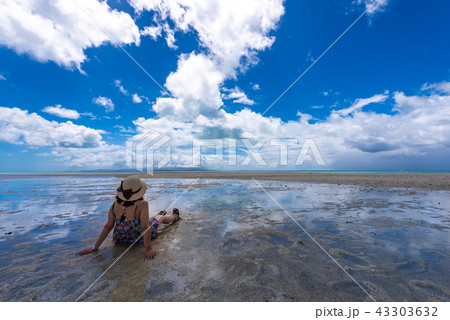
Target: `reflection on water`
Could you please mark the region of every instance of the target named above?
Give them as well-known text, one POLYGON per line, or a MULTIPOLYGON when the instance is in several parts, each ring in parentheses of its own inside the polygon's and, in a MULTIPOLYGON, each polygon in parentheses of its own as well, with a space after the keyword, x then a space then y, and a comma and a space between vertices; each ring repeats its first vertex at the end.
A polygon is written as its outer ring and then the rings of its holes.
MULTIPOLYGON (((175 204, 182 211, 182 220, 163 231, 153 245, 158 253, 157 259, 149 263, 144 261, 142 246, 132 247, 80 300, 102 301, 368 301, 368 297, 252 180, 200 180, 175 204)), ((449 270, 449 192, 392 188, 388 189, 367 187, 268 181, 260 181, 261 185, 378 301, 448 301, 450 297, 449 270)), ((109 236, 97 253, 75 258, 75 252, 94 243, 106 221, 107 212, 114 198, 114 192, 121 179, 108 177, 1 177, 0 182, 0 301, 75 301, 127 248, 113 245, 109 236)), ((193 181, 170 179, 148 179, 147 199, 153 214, 171 205, 193 181)))

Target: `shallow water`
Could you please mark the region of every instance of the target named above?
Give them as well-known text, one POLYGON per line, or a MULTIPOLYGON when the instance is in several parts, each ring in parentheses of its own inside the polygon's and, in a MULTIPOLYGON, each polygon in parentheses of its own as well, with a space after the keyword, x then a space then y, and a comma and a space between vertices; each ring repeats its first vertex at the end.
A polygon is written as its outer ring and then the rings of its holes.
MULTIPOLYGON (((258 181, 285 210, 281 209, 255 182, 247 180, 200 180, 175 203, 182 213, 182 220, 163 230, 152 245, 159 255, 152 263, 143 261, 143 246, 133 247, 108 270, 110 266, 128 247, 113 245, 109 235, 97 253, 81 257, 73 256, 77 251, 94 243, 106 221, 107 212, 114 198, 114 192, 121 179, 110 177, 0 177, 0 301, 75 301, 81 296, 80 301, 370 301, 369 296, 303 231, 302 226, 376 301, 450 301, 449 254, 450 192, 392 188, 388 189, 353 186, 267 181, 258 181), (106 274, 85 293, 86 289, 106 270, 106 274)), ((153 214, 170 206, 195 180, 149 179, 146 198, 153 214)))

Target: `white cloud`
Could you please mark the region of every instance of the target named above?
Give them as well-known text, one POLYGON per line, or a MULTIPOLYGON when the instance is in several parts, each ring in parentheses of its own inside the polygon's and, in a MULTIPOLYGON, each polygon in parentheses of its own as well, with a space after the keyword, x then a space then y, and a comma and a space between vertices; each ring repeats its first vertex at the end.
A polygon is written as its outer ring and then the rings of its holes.
POLYGON ((129 93, 122 85, 120 80, 114 80, 114 83, 117 88, 118 88, 121 93, 127 96, 129 95, 129 93))
POLYGON ((254 84, 252 87, 252 89, 256 91, 256 90, 260 90, 260 88, 259 84, 254 84))
POLYGON ((218 0, 211 0, 206 2, 201 0, 174 0, 170 1, 140 0, 128 0, 138 13, 143 10, 155 11, 159 16, 155 20, 167 30, 167 26, 164 21, 169 18, 173 23, 176 31, 188 32, 193 29, 197 32, 200 42, 216 58, 218 63, 226 74, 234 74, 234 69, 240 66, 242 57, 246 57, 247 63, 254 63, 255 52, 270 47, 275 39, 269 36, 270 31, 275 29, 280 18, 284 13, 283 0, 249 0, 245 1, 235 0, 222 1, 218 0))
POLYGON ((423 91, 429 90, 446 94, 450 94, 450 82, 443 81, 443 82, 432 84, 424 84, 421 89, 423 91))
POLYGON ((327 96, 328 96, 333 93, 335 95, 339 95, 339 92, 338 91, 328 90, 327 91, 323 91, 322 94, 322 95, 326 97, 327 96))
POLYGON ((12 108, 0 107, 0 140, 8 143, 27 146, 25 147, 35 149, 42 147, 52 147, 50 152, 36 154, 42 156, 49 156, 62 163, 67 167, 87 169, 125 168, 125 149, 123 146, 109 145, 104 142, 101 135, 106 133, 102 130, 98 130, 79 125, 76 125, 69 121, 60 123, 55 121, 49 121, 38 115, 18 108, 12 108))
POLYGON ((59 147, 73 147, 77 148, 98 147, 103 144, 101 133, 104 131, 93 129, 83 126, 73 124, 71 121, 63 122, 49 121, 34 113, 28 113, 28 111, 17 108, 0 107, 0 140, 14 144, 23 144, 36 147, 44 146, 59 147))
MULTIPOLYGON (((105 106, 112 106, 112 109, 109 111, 113 111, 114 105, 110 99, 100 97, 93 101, 97 104, 105 106), (98 102, 96 101, 100 98, 101 98, 98 102)), ((114 83, 121 93, 129 97, 129 93, 122 85, 120 80, 114 80, 114 83)), ((133 103, 142 103, 143 99, 147 99, 148 100, 146 96, 140 96, 136 93, 135 93, 133 94, 132 95, 132 99, 133 103)))
POLYGON ((84 170, 89 169, 122 169, 126 168, 125 161, 125 149, 123 146, 113 145, 107 145, 106 144, 93 148, 64 148, 56 147, 48 154, 42 154, 42 156, 51 156, 61 162, 66 166, 84 170))
POLYGON ((363 99, 358 99, 348 108, 332 111, 335 113, 342 116, 345 116, 361 110, 364 106, 374 103, 379 103, 385 101, 388 97, 387 93, 383 94, 379 94, 369 98, 363 99))
POLYGON ((110 112, 114 110, 114 104, 110 98, 100 96, 98 97, 93 99, 93 103, 105 107, 105 111, 108 112, 110 112))
POLYGON ((147 26, 140 32, 142 36, 150 36, 155 41, 158 37, 162 36, 162 31, 164 31, 165 37, 166 42, 168 47, 172 49, 178 49, 178 46, 175 45, 176 40, 175 37, 175 33, 173 29, 171 29, 168 23, 163 23, 165 24, 154 26, 147 26))
MULTIPOLYGON (((392 112, 385 113, 373 111, 364 111, 363 106, 370 101, 374 104, 383 103, 387 100, 386 93, 363 99, 356 99, 348 109, 356 105, 360 105, 349 114, 343 111, 341 115, 333 110, 326 119, 313 121, 313 115, 298 112, 299 120, 285 122, 275 117, 262 117, 255 125, 254 121, 260 115, 248 109, 229 114, 224 110, 217 110, 216 116, 208 118, 200 115, 196 118, 200 126, 167 116, 147 119, 140 118, 134 121, 137 131, 147 127, 171 137, 173 149, 171 166, 192 166, 192 149, 185 146, 192 146, 193 138, 231 138, 265 139, 286 137, 298 139, 300 146, 305 138, 313 138, 329 168, 388 168, 395 169, 407 167, 412 159, 419 159, 418 163, 425 165, 434 159, 442 159, 441 166, 445 166, 445 161, 450 155, 450 94, 439 94, 432 92, 423 92, 419 95, 409 96, 402 92, 396 92, 389 97, 393 100, 392 112)), ((74 125, 70 122, 64 123, 50 122, 35 114, 15 108, 1 108, 0 113, 0 139, 11 143, 26 144, 30 146, 56 146, 51 154, 71 166, 97 168, 124 168, 124 147, 105 145, 101 140, 101 131, 74 125), (83 150, 69 147, 92 146, 83 150)), ((278 158, 278 149, 270 149, 267 142, 261 149, 261 154, 270 165, 276 166, 278 158)), ((226 168, 227 160, 221 161, 210 161, 210 168, 226 168)), ((299 148, 289 147, 290 166, 298 154, 299 148)), ((119 131, 131 133, 133 129, 116 126, 119 131)), ((164 150, 155 154, 155 160, 164 156, 164 150)), ((317 168, 313 162, 309 162, 312 168, 317 168)), ((443 83, 437 87, 446 87, 446 83, 443 83)), ((245 154, 237 158, 243 160, 245 154)))
MULTIPOLYGON (((275 117, 263 117, 256 123, 253 123, 260 115, 248 109, 232 113, 222 110, 218 110, 215 117, 198 116, 197 121, 199 126, 165 117, 150 119, 139 118, 134 123, 138 129, 149 128, 170 136, 174 146, 192 146, 192 138, 224 138, 237 137, 253 139, 264 139, 286 137, 298 139, 300 143, 306 138, 313 138, 330 169, 331 168, 395 168, 406 166, 414 159, 419 159, 419 165, 441 160, 441 167, 445 165, 443 160, 450 156, 450 94, 425 93, 414 96, 408 96, 400 91, 389 96, 387 92, 368 98, 356 99, 349 108, 338 111, 332 111, 326 119, 313 121, 313 115, 299 113, 300 120, 285 122, 275 117), (364 106, 370 103, 377 104, 385 103, 382 109, 386 108, 386 99, 392 97, 392 111, 385 113, 378 111, 364 111, 364 106)), ((192 159, 192 148, 176 148, 178 165, 187 166, 192 159)), ((277 161, 276 155, 265 146, 262 153, 266 159, 277 161)), ((216 163, 216 168, 223 168, 228 164, 224 163, 216 163)), ((447 83, 443 83, 432 87, 446 88, 447 83)))
POLYGON ((299 110, 297 113, 298 118, 299 116, 300 123, 309 123, 310 120, 317 120, 317 119, 312 117, 312 115, 300 112, 299 110))
POLYGON ((7 78, 2 74, 0 74, 0 80, 6 80, 7 78))
POLYGON ((75 119, 75 120, 80 118, 80 114, 75 110, 68 109, 64 108, 60 105, 57 105, 53 106, 48 106, 42 110, 43 112, 51 114, 61 118, 75 119))
POLYGON ((157 26, 147 26, 140 32, 142 36, 149 36, 154 40, 155 40, 160 36, 161 36, 162 31, 162 27, 159 25, 157 26))
POLYGON ((94 120, 98 118, 90 112, 83 112, 85 113, 80 113, 81 116, 88 116, 92 119, 90 120, 94 120))
POLYGON ((169 47, 172 49, 178 49, 178 46, 175 45, 176 40, 175 39, 175 34, 173 30, 170 27, 168 23, 165 23, 163 26, 164 31, 166 35, 165 39, 168 46, 169 47))
POLYGON ((132 99, 133 103, 142 103, 143 100, 142 99, 139 95, 135 93, 135 94, 132 95, 132 99))
POLYGON ((247 97, 245 93, 240 90, 240 89, 236 87, 232 89, 225 89, 223 90, 230 93, 224 95, 224 98, 233 100, 233 104, 234 103, 249 105, 253 105, 255 102, 247 97))
POLYGON ((314 105, 312 106, 311 107, 311 108, 316 109, 322 109, 323 107, 323 105, 314 105))
POLYGON ((158 98, 152 109, 160 116, 164 116, 179 119, 191 120, 186 112, 190 114, 194 118, 201 114, 208 116, 216 115, 217 111, 222 105, 219 88, 224 79, 224 74, 218 71, 213 61, 203 54, 198 54, 192 53, 188 55, 184 54, 180 55, 178 63, 178 68, 175 72, 171 72, 166 81, 166 86, 169 90, 174 98, 158 98))
POLYGON ((378 0, 376 4, 374 4, 376 0, 353 0, 353 4, 359 5, 363 4, 368 11, 367 12, 368 15, 372 15, 376 13, 377 12, 384 11, 384 10, 388 4, 389 0, 378 0))
MULTIPOLYGON (((138 13, 144 10, 152 11, 155 15, 154 22, 161 27, 165 34, 169 47, 175 47, 175 32, 196 32, 201 45, 206 51, 199 53, 181 54, 178 63, 178 69, 170 74, 165 84, 174 98, 162 97, 157 99, 153 109, 161 117, 165 116, 178 119, 191 120, 186 112, 194 118, 200 115, 213 118, 223 104, 220 91, 224 81, 236 77, 238 71, 244 71, 248 66, 257 62, 257 52, 270 47, 276 39, 269 33, 277 28, 277 24, 284 12, 283 0, 254 0, 242 1, 234 0, 226 1, 214 0, 208 1, 194 0, 173 0, 165 1, 143 0, 128 0, 138 13), (172 31, 168 25, 173 25, 172 31)), ((236 102, 247 104, 254 103, 242 93, 240 97, 236 97, 236 102)))
POLYGON ((0 45, 4 45, 20 54, 27 54, 36 60, 42 62, 53 61, 64 67, 81 69, 81 64, 86 60, 85 49, 101 46, 108 42, 114 43, 104 31, 99 28, 93 20, 99 24, 120 44, 134 44, 139 45, 140 39, 139 30, 130 15, 124 12, 111 9, 106 1, 90 0, 77 0, 78 4, 86 11, 88 15, 73 1, 61 0, 9 0, 0 2, 0 45))
POLYGON ((120 125, 116 125, 113 127, 117 129, 122 133, 135 133, 136 131, 130 127, 126 128, 124 126, 120 125))

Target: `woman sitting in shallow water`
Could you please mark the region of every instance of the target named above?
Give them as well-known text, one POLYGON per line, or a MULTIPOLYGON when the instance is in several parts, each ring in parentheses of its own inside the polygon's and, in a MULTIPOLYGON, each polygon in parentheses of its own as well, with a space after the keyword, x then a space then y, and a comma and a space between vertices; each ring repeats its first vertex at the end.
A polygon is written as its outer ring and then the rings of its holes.
POLYGON ((137 241, 144 244, 145 250, 144 259, 151 260, 155 258, 156 252, 152 250, 151 241, 157 237, 158 228, 160 223, 168 224, 179 219, 179 210, 174 207, 172 216, 165 216, 166 212, 162 211, 155 216, 149 217, 149 207, 148 202, 143 199, 147 186, 138 176, 129 176, 121 182, 121 184, 117 190, 116 200, 111 207, 108 214, 108 220, 94 246, 83 250, 77 253, 77 255, 83 255, 91 253, 97 250, 113 228, 113 241, 116 243, 127 243, 131 244, 137 241))

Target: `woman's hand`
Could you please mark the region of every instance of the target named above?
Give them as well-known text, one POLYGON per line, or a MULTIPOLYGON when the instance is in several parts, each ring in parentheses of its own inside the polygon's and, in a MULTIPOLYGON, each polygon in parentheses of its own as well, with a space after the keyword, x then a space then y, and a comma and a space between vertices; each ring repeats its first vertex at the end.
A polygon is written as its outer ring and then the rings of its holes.
POLYGON ((146 250, 144 256, 145 260, 149 261, 154 259, 155 258, 157 253, 154 250, 153 252, 150 248, 150 250, 146 250))
POLYGON ((80 256, 92 253, 93 252, 98 251, 93 249, 93 248, 87 248, 81 251, 76 254, 78 256, 80 256))

